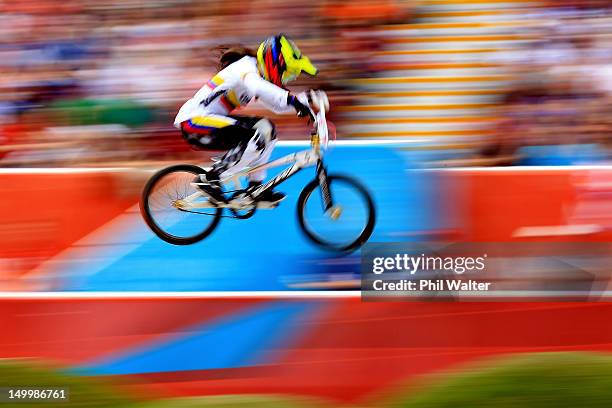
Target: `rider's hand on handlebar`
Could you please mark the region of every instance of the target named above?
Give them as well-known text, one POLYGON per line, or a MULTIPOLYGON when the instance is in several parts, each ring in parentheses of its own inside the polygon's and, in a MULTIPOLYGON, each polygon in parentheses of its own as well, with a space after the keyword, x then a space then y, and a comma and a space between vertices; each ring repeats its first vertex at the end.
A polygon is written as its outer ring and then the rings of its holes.
POLYGON ((295 111, 296 109, 297 116, 302 117, 308 117, 310 121, 314 122, 315 118, 314 118, 312 110, 308 104, 308 102, 306 94, 301 94, 297 96, 290 94, 288 96, 288 104, 294 107, 295 111), (300 99, 304 99, 303 101, 300 99))

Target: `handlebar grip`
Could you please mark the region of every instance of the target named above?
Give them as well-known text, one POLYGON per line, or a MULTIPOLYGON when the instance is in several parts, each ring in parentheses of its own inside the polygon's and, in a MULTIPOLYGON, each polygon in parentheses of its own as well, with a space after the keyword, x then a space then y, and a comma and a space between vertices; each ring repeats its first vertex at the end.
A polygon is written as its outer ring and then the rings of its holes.
POLYGON ((310 90, 309 94, 309 98, 313 106, 317 111, 322 110, 328 113, 329 109, 329 100, 325 92, 321 90, 310 90))

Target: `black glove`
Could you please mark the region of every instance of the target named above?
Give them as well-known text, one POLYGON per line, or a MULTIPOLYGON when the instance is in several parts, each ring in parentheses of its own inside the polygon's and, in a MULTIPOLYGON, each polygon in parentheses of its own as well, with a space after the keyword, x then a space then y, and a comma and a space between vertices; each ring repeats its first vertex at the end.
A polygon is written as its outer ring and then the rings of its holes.
POLYGON ((297 111, 297 116, 302 117, 308 117, 310 121, 314 121, 314 117, 310 108, 306 105, 299 101, 299 100, 295 95, 288 94, 287 103, 293 107, 297 111))

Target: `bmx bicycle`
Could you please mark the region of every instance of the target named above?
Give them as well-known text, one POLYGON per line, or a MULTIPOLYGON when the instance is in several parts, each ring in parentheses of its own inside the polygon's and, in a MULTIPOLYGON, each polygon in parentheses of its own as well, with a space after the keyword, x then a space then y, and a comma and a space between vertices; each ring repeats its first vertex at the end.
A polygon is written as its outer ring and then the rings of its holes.
POLYGON ((148 226, 160 239, 175 245, 189 245, 202 240, 213 232, 223 217, 239 219, 250 219, 258 209, 272 209, 278 206, 258 201, 258 197, 265 191, 273 188, 306 167, 316 167, 316 177, 304 187, 297 201, 297 216, 299 225, 304 234, 314 243, 326 249, 341 252, 351 252, 362 246, 372 234, 376 216, 375 206, 370 194, 362 184, 349 176, 328 173, 323 161, 324 152, 328 146, 329 134, 325 113, 329 108, 329 103, 324 91, 311 92, 312 105, 317 109, 311 135, 311 149, 297 152, 259 166, 247 169, 222 182, 226 202, 218 204, 211 202, 205 192, 198 188, 197 178, 207 171, 197 165, 181 164, 167 167, 154 174, 145 185, 140 202, 141 213, 148 226), (240 181, 252 171, 290 165, 272 179, 252 190, 243 189, 240 181), (224 209, 228 209, 231 215, 223 215, 224 209))

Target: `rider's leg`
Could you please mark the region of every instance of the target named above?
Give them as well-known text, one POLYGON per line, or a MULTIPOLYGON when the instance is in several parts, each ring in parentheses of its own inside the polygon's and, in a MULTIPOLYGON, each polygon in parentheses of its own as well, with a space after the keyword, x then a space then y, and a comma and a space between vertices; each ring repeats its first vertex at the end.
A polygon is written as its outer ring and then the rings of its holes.
MULTIPOLYGON (((267 163, 275 146, 276 140, 276 132, 273 123, 267 119, 255 117, 242 117, 234 116, 245 126, 256 131, 248 143, 239 160, 229 167, 221 174, 222 178, 228 178, 244 170, 245 168, 258 166, 267 163)), ((285 198, 285 194, 269 189, 259 194, 257 198, 261 201, 274 202, 278 202, 285 198)), ((259 170, 249 174, 249 188, 254 189, 261 184, 266 175, 266 170, 259 170)))
MULTIPOLYGON (((267 162, 273 149, 276 139, 274 126, 269 120, 256 117, 226 117, 215 115, 215 119, 225 119, 218 127, 210 129, 204 136, 200 136, 191 139, 185 136, 190 143, 201 149, 212 150, 217 150, 221 148, 229 149, 207 174, 207 180, 217 192, 216 196, 209 194, 218 201, 222 198, 219 181, 228 179, 244 170, 250 166, 255 166, 267 162)), ((211 125, 213 121, 205 120, 209 116, 201 118, 195 118, 183 123, 182 127, 184 134, 194 129, 193 123, 211 125)), ((271 191, 267 191, 259 198, 268 201, 279 201, 284 198, 284 194, 271 191)), ((265 171, 260 171, 249 177, 252 183, 260 184, 265 176, 265 171)))
POLYGON ((250 129, 252 136, 248 140, 244 140, 226 153, 221 159, 221 160, 213 165, 213 169, 219 176, 221 180, 228 179, 245 170, 252 162, 258 158, 265 147, 260 134, 255 130, 250 129))
MULTIPOLYGON (((258 131, 264 142, 264 147, 260 154, 248 166, 255 167, 264 164, 268 162, 276 144, 276 131, 273 123, 267 119, 264 118, 257 121, 252 127, 258 131)), ((259 170, 249 174, 249 181, 258 182, 262 182, 266 176, 266 169, 262 170, 259 170)))
MULTIPOLYGON (((266 163, 269 159, 274 147, 276 140, 275 128, 269 120, 258 118, 241 118, 240 123, 248 127, 248 129, 254 131, 253 135, 249 140, 245 148, 240 149, 245 146, 237 145, 235 150, 227 153, 219 164, 219 169, 223 169, 222 178, 228 178, 248 167, 254 167, 266 163)), ((249 174, 249 180, 258 181, 262 181, 267 173, 263 170, 249 174)))
MULTIPOLYGON (((245 132, 243 127, 239 125, 236 119, 219 115, 209 115, 207 116, 195 117, 182 123, 181 128, 185 140, 196 150, 228 150, 232 151, 239 147, 248 143, 254 131, 249 133, 245 132)), ((218 203, 225 201, 220 182, 220 171, 214 167, 208 171, 205 179, 195 181, 207 181, 207 184, 199 184, 200 188, 214 201, 218 203)))
MULTIPOLYGON (((242 149, 241 144, 229 151, 221 160, 213 166, 213 170, 217 170, 221 180, 228 179, 237 174, 243 171, 248 167, 254 166, 267 162, 273 149, 273 143, 265 143, 263 140, 264 136, 257 129, 254 135, 248 142, 246 148, 242 149)), ((285 198, 285 194, 269 189, 258 194, 258 200, 262 201, 275 203, 280 201, 285 198)), ((265 177, 265 170, 261 170, 249 175, 249 188, 253 189, 262 184, 262 181, 265 177)))

